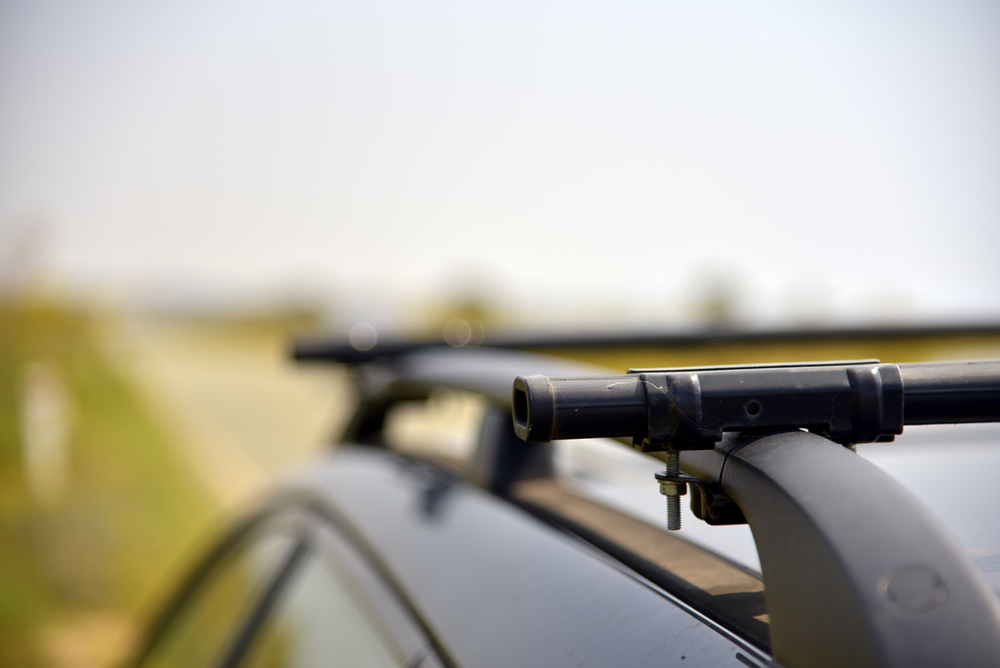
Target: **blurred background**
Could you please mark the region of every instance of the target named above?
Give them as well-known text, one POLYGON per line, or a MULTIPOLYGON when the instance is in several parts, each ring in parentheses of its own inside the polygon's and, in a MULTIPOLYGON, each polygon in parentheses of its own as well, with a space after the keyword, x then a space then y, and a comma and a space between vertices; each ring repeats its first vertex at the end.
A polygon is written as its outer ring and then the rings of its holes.
MULTIPOLYGON (((351 395, 341 370, 295 369, 283 358, 290 336, 322 333, 342 337, 363 321, 384 337, 444 338, 529 332, 642 332, 998 323, 1000 315, 1000 6, 990 2, 651 3, 171 2, 0 0, 0 666, 110 666, 128 655, 146 619, 213 531, 286 472, 315 454, 345 418, 351 395)), ((996 336, 911 341, 630 351, 597 360, 613 366, 876 356, 891 361, 1000 356, 996 336)))

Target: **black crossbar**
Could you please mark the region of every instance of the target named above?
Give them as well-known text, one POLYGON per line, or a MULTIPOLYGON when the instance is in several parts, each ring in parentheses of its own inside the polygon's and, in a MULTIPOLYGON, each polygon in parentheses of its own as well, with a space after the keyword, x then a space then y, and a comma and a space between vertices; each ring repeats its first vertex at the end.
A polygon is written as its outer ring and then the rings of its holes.
POLYGON ((793 365, 647 370, 637 373, 585 377, 551 378, 541 375, 518 376, 513 385, 514 427, 520 438, 533 442, 580 438, 631 437, 643 451, 709 449, 728 431, 768 432, 802 427, 847 445, 889 439, 901 433, 904 425, 1000 421, 1000 360, 984 361, 907 364, 880 364, 873 361, 793 365))

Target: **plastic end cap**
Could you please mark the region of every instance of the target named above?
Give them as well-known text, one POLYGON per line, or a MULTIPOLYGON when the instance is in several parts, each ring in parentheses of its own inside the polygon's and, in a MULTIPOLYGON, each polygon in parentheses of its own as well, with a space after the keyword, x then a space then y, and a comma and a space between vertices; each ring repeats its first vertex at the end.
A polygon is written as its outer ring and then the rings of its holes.
POLYGON ((554 415, 554 395, 552 385, 547 376, 536 374, 527 376, 520 376, 515 379, 513 387, 512 406, 514 428, 516 435, 524 441, 541 443, 550 442, 553 437, 554 415))

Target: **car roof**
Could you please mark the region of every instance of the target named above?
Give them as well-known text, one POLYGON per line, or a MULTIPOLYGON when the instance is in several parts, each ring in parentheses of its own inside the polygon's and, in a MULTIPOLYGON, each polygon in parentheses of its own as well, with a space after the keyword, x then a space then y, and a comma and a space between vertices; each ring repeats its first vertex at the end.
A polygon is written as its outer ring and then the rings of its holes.
POLYGON ((429 465, 378 448, 343 446, 287 488, 287 493, 310 505, 354 540, 434 633, 438 642, 457 665, 496 666, 525 665, 567 666, 624 664, 633 666, 694 665, 758 665, 768 661, 766 652, 722 628, 647 579, 558 529, 545 525, 526 512, 429 465))

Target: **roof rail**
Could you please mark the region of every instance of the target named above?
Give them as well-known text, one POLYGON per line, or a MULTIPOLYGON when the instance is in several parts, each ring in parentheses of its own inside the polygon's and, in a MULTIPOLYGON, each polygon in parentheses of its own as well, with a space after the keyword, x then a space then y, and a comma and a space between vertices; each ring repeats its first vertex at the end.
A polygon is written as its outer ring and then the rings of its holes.
POLYGON ((645 346, 681 347, 722 343, 797 342, 868 339, 909 339, 948 336, 1000 335, 1000 323, 969 323, 954 325, 923 325, 816 328, 743 329, 735 328, 714 328, 669 332, 635 332, 624 334, 595 333, 500 337, 488 338, 477 344, 455 346, 442 340, 394 340, 380 341, 375 337, 356 348, 346 340, 324 339, 304 339, 293 342, 291 353, 293 359, 305 362, 329 362, 353 365, 363 364, 380 359, 398 358, 420 350, 485 347, 498 349, 542 351, 558 349, 591 349, 645 346))

